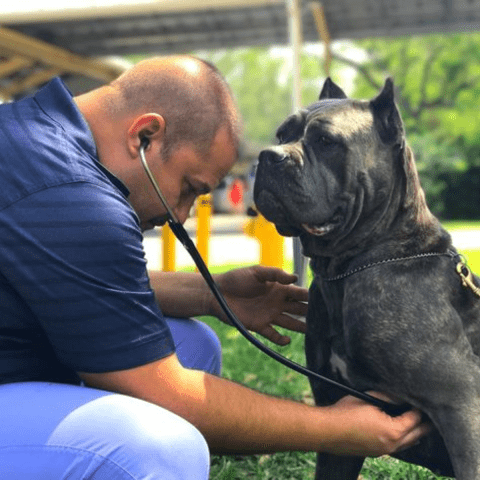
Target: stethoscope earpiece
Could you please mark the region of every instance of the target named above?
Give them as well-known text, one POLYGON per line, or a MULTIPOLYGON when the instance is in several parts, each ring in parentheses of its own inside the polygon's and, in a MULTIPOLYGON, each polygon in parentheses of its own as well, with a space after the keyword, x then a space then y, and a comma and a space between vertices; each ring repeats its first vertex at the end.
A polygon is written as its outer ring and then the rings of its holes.
POLYGON ((143 148, 144 151, 147 147, 148 148, 150 141, 148 137, 146 136, 145 136, 141 138, 140 148, 143 148))

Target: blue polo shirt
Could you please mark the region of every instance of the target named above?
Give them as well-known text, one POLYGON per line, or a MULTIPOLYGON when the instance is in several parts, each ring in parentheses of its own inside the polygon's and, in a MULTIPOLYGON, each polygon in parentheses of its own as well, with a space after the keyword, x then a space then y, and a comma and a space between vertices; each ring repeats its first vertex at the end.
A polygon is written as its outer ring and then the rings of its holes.
POLYGON ((104 372, 132 368, 161 358, 175 351, 172 338, 149 284, 139 222, 127 199, 129 192, 123 184, 100 164, 91 132, 75 104, 70 93, 59 79, 55 79, 34 96, 15 103, 0 105, 0 383, 19 381, 52 381, 78 383, 76 372, 104 372))

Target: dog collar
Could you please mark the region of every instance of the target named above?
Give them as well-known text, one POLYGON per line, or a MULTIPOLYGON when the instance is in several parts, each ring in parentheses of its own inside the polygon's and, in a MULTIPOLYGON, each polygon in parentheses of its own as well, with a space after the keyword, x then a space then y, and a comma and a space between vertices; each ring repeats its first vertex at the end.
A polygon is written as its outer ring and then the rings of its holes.
POLYGON ((447 250, 447 252, 432 252, 419 254, 411 256, 386 259, 361 266, 341 274, 331 277, 325 278, 321 277, 323 281, 330 282, 337 281, 346 278, 364 270, 385 264, 437 256, 450 256, 456 263, 456 271, 461 278, 462 284, 465 288, 470 288, 475 295, 480 298, 480 288, 475 285, 473 274, 468 267, 466 261, 463 256, 452 250, 447 250))
POLYGON ((459 275, 461 279, 464 288, 470 288, 475 295, 480 298, 480 288, 476 286, 474 280, 474 276, 461 255, 458 255, 459 259, 456 266, 456 271, 459 275))

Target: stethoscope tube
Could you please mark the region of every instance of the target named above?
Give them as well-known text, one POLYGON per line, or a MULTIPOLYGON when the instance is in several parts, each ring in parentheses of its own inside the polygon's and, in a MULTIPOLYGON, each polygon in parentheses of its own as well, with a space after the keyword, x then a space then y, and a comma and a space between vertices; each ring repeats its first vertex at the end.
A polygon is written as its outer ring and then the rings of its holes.
POLYGON ((243 325, 230 308, 215 282, 200 254, 183 226, 178 220, 168 204, 149 168, 145 158, 145 149, 148 147, 149 141, 147 137, 143 137, 141 141, 139 152, 141 160, 148 177, 167 212, 168 217, 167 221, 176 238, 180 241, 191 257, 228 319, 247 340, 264 353, 285 366, 303 375, 330 385, 335 387, 350 395, 362 400, 375 406, 391 416, 398 416, 412 408, 407 404, 403 404, 397 405, 387 402, 355 389, 312 371, 290 360, 267 347, 249 332, 243 325))

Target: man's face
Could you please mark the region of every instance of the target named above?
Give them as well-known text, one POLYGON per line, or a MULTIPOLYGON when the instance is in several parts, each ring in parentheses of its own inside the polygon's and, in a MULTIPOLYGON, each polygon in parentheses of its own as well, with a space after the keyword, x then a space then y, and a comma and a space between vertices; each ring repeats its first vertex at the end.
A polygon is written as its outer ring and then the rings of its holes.
MULTIPOLYGON (((167 160, 158 156, 148 155, 148 150, 145 154, 147 162, 167 202, 181 223, 185 222, 197 196, 211 192, 232 167, 236 159, 236 150, 233 145, 228 134, 224 129, 220 129, 215 138, 207 158, 202 156, 189 144, 181 144, 173 151, 167 160)), ((135 190, 131 190, 130 201, 140 219, 142 231, 147 230, 164 224, 167 219, 166 211, 145 173, 141 184, 135 190)))

